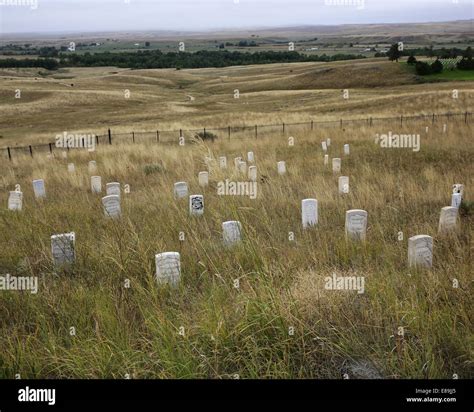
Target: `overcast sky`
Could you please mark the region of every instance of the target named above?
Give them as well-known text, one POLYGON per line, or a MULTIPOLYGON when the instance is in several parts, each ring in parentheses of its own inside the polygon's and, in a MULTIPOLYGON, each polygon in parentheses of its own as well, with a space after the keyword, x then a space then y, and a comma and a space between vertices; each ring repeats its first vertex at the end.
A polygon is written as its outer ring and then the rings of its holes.
POLYGON ((473 0, 153 0, 0 0, 0 32, 7 33, 44 32, 81 32, 151 30, 195 30, 233 28, 289 26, 296 25, 317 25, 379 23, 400 23, 458 20, 473 19, 473 0))

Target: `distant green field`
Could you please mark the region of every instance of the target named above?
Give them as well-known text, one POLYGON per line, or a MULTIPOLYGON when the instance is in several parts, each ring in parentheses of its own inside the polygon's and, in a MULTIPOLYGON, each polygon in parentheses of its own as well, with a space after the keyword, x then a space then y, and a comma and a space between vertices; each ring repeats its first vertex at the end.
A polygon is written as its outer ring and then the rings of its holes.
MULTIPOLYGON (((432 74, 421 76, 419 76, 427 81, 441 80, 452 81, 474 81, 474 71, 462 70, 455 69, 453 70, 449 69, 445 69, 442 73, 432 74)), ((409 65, 405 62, 400 62, 406 69, 408 71, 416 75, 414 64, 413 66, 409 65)))

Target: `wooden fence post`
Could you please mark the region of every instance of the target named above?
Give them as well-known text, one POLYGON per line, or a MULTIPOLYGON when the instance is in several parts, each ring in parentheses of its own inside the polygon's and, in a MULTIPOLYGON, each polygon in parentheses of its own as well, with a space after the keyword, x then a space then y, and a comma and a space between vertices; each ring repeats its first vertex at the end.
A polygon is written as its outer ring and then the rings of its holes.
POLYGON ((314 124, 312 119, 311 122, 311 130, 313 130, 314 124))
POLYGON ((33 157, 33 150, 31 145, 29 145, 29 149, 31 157, 33 157))
POLYGON ((259 126, 255 125, 255 138, 259 137, 258 136, 258 127, 259 126))
POLYGON ((135 142, 135 134, 132 130, 132 140, 134 144, 135 142))
POLYGON ((108 130, 108 135, 109 143, 111 146, 112 142, 112 136, 110 128, 108 130))
POLYGON ((156 135, 157 139, 157 143, 161 142, 160 141, 160 135, 159 130, 157 130, 156 135))
POLYGON ((231 128, 232 127, 228 126, 228 135, 229 141, 231 138, 231 128))
POLYGON ((10 161, 12 160, 11 151, 10 152, 10 147, 7 147, 8 156, 10 161))

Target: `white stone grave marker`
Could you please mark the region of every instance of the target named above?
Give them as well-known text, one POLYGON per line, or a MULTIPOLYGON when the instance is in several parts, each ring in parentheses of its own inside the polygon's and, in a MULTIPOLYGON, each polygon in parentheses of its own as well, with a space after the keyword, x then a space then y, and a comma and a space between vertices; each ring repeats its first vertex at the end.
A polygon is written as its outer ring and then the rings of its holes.
POLYGON ((250 166, 248 169, 248 177, 250 181, 255 182, 257 181, 257 166, 250 166))
POLYGON ((88 165, 88 169, 89 173, 95 173, 97 170, 97 166, 96 161, 89 161, 88 165))
POLYGON ((338 186, 340 195, 341 194, 348 194, 349 192, 349 177, 347 176, 340 176, 338 180, 338 186))
POLYGON ((102 183, 101 176, 91 176, 91 189, 92 193, 101 193, 102 191, 102 183))
POLYGON ((75 232, 60 234, 51 236, 51 245, 53 261, 55 266, 60 266, 69 264, 73 264, 75 260, 75 232))
POLYGON ((75 167, 74 163, 69 163, 68 166, 68 172, 70 173, 74 173, 75 171, 75 167))
POLYGON ((242 161, 240 162, 239 163, 239 172, 243 174, 247 173, 247 162, 243 161, 242 161))
POLYGON ((438 233, 443 234, 455 231, 456 229, 457 222, 458 208, 450 206, 441 208, 441 210, 438 229, 438 233))
POLYGON ((367 223, 368 213, 364 210, 356 209, 346 211, 346 215, 345 226, 346 237, 352 240, 366 240, 367 223))
POLYGON ((168 284, 174 287, 178 286, 180 279, 181 271, 180 258, 180 254, 177 252, 165 252, 155 255, 156 273, 156 279, 159 284, 168 284))
POLYGON ((334 173, 340 173, 341 171, 341 159, 339 158, 333 158, 332 161, 332 168, 334 173))
POLYGON ((325 154, 327 155, 324 155, 324 165, 328 165, 329 163, 329 155, 325 154))
POLYGON ((344 144, 344 155, 349 155, 350 153, 350 145, 348 144, 344 144))
POLYGON ((106 192, 107 196, 112 195, 116 195, 120 197, 121 195, 121 187, 120 183, 116 182, 106 183, 106 192))
POLYGON ((33 180, 33 187, 34 193, 36 198, 45 198, 46 196, 44 180, 42 179, 36 179, 38 180, 33 180))
POLYGON ((247 153, 247 161, 251 163, 253 163, 255 161, 254 156, 254 152, 251 151, 247 153))
POLYGON ((208 186, 209 182, 209 173, 206 171, 202 171, 204 172, 199 172, 198 178, 199 182, 199 185, 202 187, 208 186))
POLYGON ((227 158, 225 156, 221 156, 220 158, 219 156, 219 164, 221 169, 226 169, 227 167, 227 158))
POLYGON ((8 201, 8 209, 14 211, 20 211, 22 210, 22 206, 23 194, 21 191, 10 191, 8 201))
POLYGON ((462 197, 461 193, 453 193, 452 196, 451 206, 458 208, 460 207, 462 201, 462 197))
POLYGON ((303 199, 302 202, 302 224, 304 229, 308 228, 308 227, 316 225, 318 222, 318 201, 315 199, 303 199))
POLYGON ((409 238, 408 243, 408 263, 410 267, 417 266, 428 267, 429 269, 432 265, 433 251, 433 238, 427 235, 417 235, 409 238))
POLYGON ((238 157, 234 158, 234 165, 235 169, 238 169, 240 161, 242 161, 242 157, 238 157))
POLYGON ((282 175, 286 174, 286 165, 285 161, 279 161, 277 164, 277 169, 279 174, 282 175))
POLYGON ((176 198, 183 198, 188 196, 188 186, 186 182, 178 182, 174 184, 174 194, 176 198))
POLYGON ((230 246, 237 243, 241 242, 241 229, 242 229, 240 221, 228 221, 222 223, 223 233, 223 240, 225 245, 230 246))
POLYGON ((121 215, 121 213, 120 196, 116 195, 109 195, 102 198, 102 202, 105 216, 112 218, 119 218, 121 215))
POLYGON ((326 141, 322 141, 321 143, 322 149, 325 153, 327 150, 327 145, 326 141))

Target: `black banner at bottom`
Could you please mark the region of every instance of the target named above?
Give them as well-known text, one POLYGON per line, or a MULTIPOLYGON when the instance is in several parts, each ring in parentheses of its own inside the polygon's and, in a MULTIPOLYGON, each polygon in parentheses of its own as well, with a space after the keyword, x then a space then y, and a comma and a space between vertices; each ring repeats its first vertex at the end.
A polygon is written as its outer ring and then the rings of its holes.
POLYGON ((317 405, 328 407, 342 405, 354 407, 386 406, 406 410, 467 410, 472 411, 474 406, 472 381, 466 380, 2 380, 0 384, 0 412, 6 412, 15 410, 73 410, 105 406, 115 408, 151 405, 157 406, 172 403, 178 404, 189 402, 206 405, 210 401, 218 401, 221 407, 226 405, 225 401, 230 401, 227 406, 235 406, 241 402, 249 404, 264 400, 266 404, 289 401, 293 404, 310 401, 317 405))

